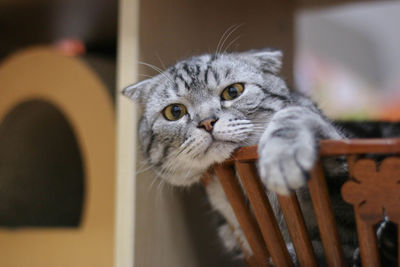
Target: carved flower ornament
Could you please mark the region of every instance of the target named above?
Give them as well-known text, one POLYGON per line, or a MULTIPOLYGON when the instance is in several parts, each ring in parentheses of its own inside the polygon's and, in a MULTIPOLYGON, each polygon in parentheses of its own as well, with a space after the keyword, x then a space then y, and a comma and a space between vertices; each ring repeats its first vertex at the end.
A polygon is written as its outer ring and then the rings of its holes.
POLYGON ((354 163, 353 170, 353 175, 352 180, 347 181, 343 186, 341 190, 343 199, 354 206, 355 212, 359 215, 361 219, 369 223, 374 224, 382 220, 384 213, 389 216, 390 220, 395 222, 400 223, 400 157, 388 157, 378 167, 374 160, 368 159, 361 159, 354 163))

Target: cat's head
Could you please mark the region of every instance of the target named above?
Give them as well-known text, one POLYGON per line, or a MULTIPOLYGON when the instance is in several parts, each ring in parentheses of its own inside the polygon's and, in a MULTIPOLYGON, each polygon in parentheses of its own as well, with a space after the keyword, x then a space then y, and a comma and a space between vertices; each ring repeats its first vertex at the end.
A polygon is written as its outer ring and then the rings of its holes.
POLYGON ((139 102, 143 110, 139 128, 139 139, 144 155, 149 163, 160 177, 175 185, 188 185, 198 181, 204 171, 217 162, 221 162, 228 158, 236 148, 256 144, 272 114, 283 107, 289 98, 289 91, 284 82, 278 75, 281 65, 282 52, 262 50, 227 54, 208 54, 187 59, 180 62, 154 77, 129 86, 123 90, 123 94, 139 102))

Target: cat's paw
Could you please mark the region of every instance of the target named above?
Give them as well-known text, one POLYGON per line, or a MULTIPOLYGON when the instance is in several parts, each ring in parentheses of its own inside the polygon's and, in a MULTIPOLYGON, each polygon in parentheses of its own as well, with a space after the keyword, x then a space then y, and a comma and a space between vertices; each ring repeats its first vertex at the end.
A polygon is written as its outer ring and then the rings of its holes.
POLYGON ((306 185, 306 183, 310 176, 309 172, 313 166, 315 162, 317 154, 316 150, 313 145, 310 145, 309 142, 298 142, 292 143, 276 138, 270 138, 264 142, 262 146, 259 146, 258 153, 259 157, 258 166, 260 178, 269 190, 281 194, 288 195, 289 193, 306 185))
POLYGON ((218 234, 220 238, 223 242, 223 244, 227 252, 231 253, 231 257, 232 256, 237 259, 243 259, 245 254, 252 255, 252 252, 245 236, 243 232, 240 227, 236 227, 233 232, 232 227, 226 223, 218 228, 218 234))

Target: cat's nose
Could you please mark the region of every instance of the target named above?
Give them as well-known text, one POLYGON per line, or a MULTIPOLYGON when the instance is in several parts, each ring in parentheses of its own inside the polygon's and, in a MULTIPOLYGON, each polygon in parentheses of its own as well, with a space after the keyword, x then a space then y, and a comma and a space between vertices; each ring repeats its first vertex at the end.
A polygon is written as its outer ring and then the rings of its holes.
POLYGON ((214 118, 208 118, 206 119, 205 119, 201 121, 200 122, 198 126, 198 128, 204 128, 207 132, 211 132, 213 128, 214 125, 218 119, 214 118))

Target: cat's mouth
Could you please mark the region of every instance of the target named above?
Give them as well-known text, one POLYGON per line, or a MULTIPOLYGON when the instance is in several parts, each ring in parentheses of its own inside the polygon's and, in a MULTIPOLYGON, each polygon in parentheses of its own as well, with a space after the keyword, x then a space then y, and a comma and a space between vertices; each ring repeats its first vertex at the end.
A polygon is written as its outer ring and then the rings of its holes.
POLYGON ((214 137, 209 139, 210 140, 207 145, 203 150, 203 152, 199 155, 201 159, 207 162, 209 162, 210 165, 213 164, 222 162, 229 158, 233 152, 235 150, 241 146, 241 144, 237 142, 228 140, 220 140, 214 137))
POLYGON ((201 165, 208 165, 209 166, 215 163, 221 162, 229 158, 234 150, 242 146, 245 146, 251 143, 253 139, 252 136, 253 124, 248 121, 240 120, 235 120, 221 119, 214 125, 213 130, 209 131, 202 129, 196 129, 188 140, 187 143, 187 154, 192 160, 194 159, 201 165))
POLYGON ((232 141, 220 140, 217 139, 211 135, 212 139, 212 140, 208 146, 203 153, 204 156, 208 156, 206 155, 213 149, 218 149, 218 147, 225 147, 223 146, 229 147, 230 150, 232 147, 236 147, 232 149, 234 150, 240 146, 240 144, 236 142, 232 141))

